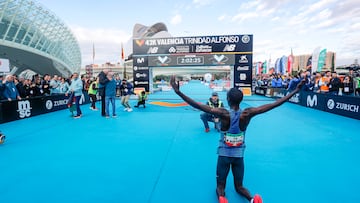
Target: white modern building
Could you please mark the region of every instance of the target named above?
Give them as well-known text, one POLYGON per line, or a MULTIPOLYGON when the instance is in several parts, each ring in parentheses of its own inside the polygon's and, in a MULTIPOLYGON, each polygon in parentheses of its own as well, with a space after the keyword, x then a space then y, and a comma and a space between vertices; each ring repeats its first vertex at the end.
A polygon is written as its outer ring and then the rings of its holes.
POLYGON ((43 75, 47 73, 51 75, 56 74, 67 77, 74 72, 79 72, 81 67, 81 54, 79 45, 74 35, 64 22, 53 13, 35 1, 29 0, 0 0, 0 58, 7 59, 10 61, 10 65, 11 73, 15 74, 19 74, 26 70, 30 70, 43 75))

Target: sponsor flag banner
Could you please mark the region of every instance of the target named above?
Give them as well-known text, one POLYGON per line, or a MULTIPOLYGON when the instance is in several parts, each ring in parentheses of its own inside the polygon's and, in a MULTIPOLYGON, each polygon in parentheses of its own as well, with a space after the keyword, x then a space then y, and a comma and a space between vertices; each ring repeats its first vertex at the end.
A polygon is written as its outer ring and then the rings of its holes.
POLYGON ((94 63, 95 55, 95 47, 93 42, 93 50, 92 57, 94 63))
POLYGON ((271 64, 271 55, 267 64, 267 68, 266 73, 269 73, 270 72, 271 64))
POLYGON ((275 63, 275 73, 280 73, 280 58, 278 58, 275 63))
POLYGON ((288 58, 287 71, 290 75, 292 72, 294 59, 293 54, 292 48, 291 51, 291 55, 288 56, 288 58))
POLYGON ((316 47, 312 55, 312 61, 311 65, 312 69, 311 69, 312 71, 311 72, 313 73, 317 71, 319 56, 321 47, 317 47, 317 49, 316 47))
POLYGON ((124 60, 125 59, 125 55, 124 51, 123 42, 121 45, 121 59, 124 60))
POLYGON ((327 50, 325 49, 324 49, 320 52, 319 56, 318 63, 317 71, 320 72, 322 71, 324 64, 325 66, 326 54, 327 50))
POLYGON ((288 57, 285 56, 281 57, 280 62, 280 73, 285 74, 287 70, 286 65, 287 67, 287 58, 288 57))
POLYGON ((261 72, 262 62, 257 62, 256 69, 256 74, 260 74, 261 72))
POLYGON ((266 59, 264 63, 263 62, 262 73, 265 74, 267 73, 267 67, 268 65, 266 59))
POLYGON ((306 67, 306 71, 307 70, 311 71, 312 61, 312 56, 310 56, 307 61, 306 67))

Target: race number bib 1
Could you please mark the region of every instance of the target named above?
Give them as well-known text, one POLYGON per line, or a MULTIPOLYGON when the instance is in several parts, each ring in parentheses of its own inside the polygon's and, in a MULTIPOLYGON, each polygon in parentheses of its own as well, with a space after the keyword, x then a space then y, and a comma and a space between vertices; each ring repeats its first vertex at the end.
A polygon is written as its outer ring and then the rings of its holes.
POLYGON ((224 143, 230 147, 237 147, 242 145, 244 140, 244 132, 240 132, 239 134, 235 134, 227 133, 224 135, 224 143))

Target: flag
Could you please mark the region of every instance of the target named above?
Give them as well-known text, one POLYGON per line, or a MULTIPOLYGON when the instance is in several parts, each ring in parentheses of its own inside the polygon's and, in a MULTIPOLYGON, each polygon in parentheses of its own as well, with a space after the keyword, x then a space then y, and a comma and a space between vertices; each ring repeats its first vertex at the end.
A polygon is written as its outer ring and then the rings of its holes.
POLYGON ((125 55, 124 51, 123 44, 121 44, 121 59, 124 60, 125 59, 125 55))
POLYGON ((307 70, 311 72, 312 68, 312 56, 310 56, 307 61, 306 67, 306 71, 307 70))
POLYGON ((324 49, 320 52, 319 56, 318 63, 317 71, 320 72, 321 72, 323 67, 325 63, 326 57, 326 53, 327 51, 328 50, 324 49))
POLYGON ((293 56, 293 52, 291 48, 291 55, 289 55, 288 60, 287 69, 287 71, 290 75, 292 73, 293 65, 294 57, 293 56))
POLYGON ((262 73, 265 74, 267 73, 267 67, 268 65, 266 59, 265 62, 264 61, 263 66, 262 73))
POLYGON ((282 56, 280 60, 280 71, 279 72, 284 75, 287 71, 286 67, 287 63, 287 57, 286 56, 282 56))
POLYGON ((335 71, 335 53, 332 53, 332 58, 331 67, 331 71, 335 71))
POLYGON ((275 63, 275 71, 274 69, 275 73, 280 73, 281 72, 280 69, 280 58, 277 58, 276 62, 275 63))
POLYGON ((93 54, 92 58, 93 56, 93 60, 94 62, 95 55, 95 51, 94 42, 93 45, 93 54))
POLYGON ((256 65, 256 74, 260 74, 262 70, 261 71, 262 67, 262 62, 257 62, 256 65))
POLYGON ((312 56, 312 65, 311 63, 312 70, 311 72, 313 73, 317 71, 319 56, 320 51, 321 47, 319 47, 315 48, 315 49, 312 56))
POLYGON ((267 66, 266 74, 267 73, 269 73, 271 68, 271 56, 270 54, 269 60, 267 66))

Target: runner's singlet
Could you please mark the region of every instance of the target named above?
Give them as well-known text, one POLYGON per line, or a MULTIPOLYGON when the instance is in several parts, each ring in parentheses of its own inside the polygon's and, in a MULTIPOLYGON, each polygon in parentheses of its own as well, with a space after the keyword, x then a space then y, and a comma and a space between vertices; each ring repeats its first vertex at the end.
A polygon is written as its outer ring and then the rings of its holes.
POLYGON ((241 131, 239 127, 239 123, 241 112, 241 108, 237 111, 230 109, 229 114, 230 112, 230 126, 228 130, 226 131, 221 131, 220 134, 220 138, 218 150, 218 155, 220 156, 233 157, 242 157, 244 156, 245 144, 245 131, 241 131))

